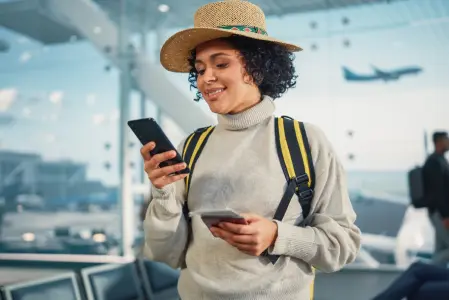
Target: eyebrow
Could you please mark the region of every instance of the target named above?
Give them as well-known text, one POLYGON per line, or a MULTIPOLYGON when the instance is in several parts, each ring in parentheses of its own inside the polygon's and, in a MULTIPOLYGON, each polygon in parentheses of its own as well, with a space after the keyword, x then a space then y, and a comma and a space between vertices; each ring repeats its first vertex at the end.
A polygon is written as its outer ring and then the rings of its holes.
MULTIPOLYGON (((221 52, 217 52, 219 53, 215 53, 211 55, 210 54, 210 59, 214 60, 216 58, 219 56, 229 56, 231 55, 221 52)), ((194 63, 203 63, 203 61, 198 59, 194 61, 196 62, 194 63)))

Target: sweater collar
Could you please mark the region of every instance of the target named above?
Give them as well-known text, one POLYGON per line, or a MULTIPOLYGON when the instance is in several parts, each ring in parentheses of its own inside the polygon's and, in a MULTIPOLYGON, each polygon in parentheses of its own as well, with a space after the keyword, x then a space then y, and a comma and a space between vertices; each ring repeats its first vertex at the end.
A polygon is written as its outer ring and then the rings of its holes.
POLYGON ((272 116, 275 110, 274 102, 272 98, 268 96, 264 96, 262 100, 254 106, 246 110, 239 113, 235 114, 218 115, 218 125, 228 130, 242 130, 251 127, 260 123, 266 119, 272 116))

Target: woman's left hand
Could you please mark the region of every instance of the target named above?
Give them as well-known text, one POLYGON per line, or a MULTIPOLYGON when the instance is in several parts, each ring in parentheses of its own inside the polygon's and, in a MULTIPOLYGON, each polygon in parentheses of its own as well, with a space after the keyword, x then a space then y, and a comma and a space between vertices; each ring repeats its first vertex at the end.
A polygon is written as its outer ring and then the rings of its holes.
POLYGON ((262 252, 275 243, 277 236, 277 225, 275 222, 254 214, 241 214, 246 220, 248 224, 247 225, 224 222, 219 223, 218 226, 212 226, 210 230, 214 236, 224 240, 244 253, 255 256, 259 256, 262 252))

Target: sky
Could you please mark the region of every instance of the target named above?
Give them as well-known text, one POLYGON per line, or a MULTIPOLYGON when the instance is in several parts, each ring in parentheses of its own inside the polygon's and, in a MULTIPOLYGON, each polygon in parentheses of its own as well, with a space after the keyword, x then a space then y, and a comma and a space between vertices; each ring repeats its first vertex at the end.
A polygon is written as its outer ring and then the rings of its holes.
MULTIPOLYGON (((449 118, 445 117, 449 110, 449 61, 446 56, 449 51, 449 2, 445 0, 406 0, 388 4, 360 6, 329 11, 290 15, 278 18, 269 18, 267 22, 268 33, 276 38, 299 44, 304 50, 296 55, 296 66, 299 76, 297 86, 275 102, 277 115, 287 115, 306 122, 311 122, 321 127, 333 144, 346 168, 350 170, 385 171, 406 170, 424 159, 423 134, 438 129, 449 129, 449 118), (373 66, 386 71, 409 66, 418 66, 424 69, 422 74, 403 77, 393 82, 379 82, 353 83, 345 81, 342 75, 342 65, 359 74, 371 74, 373 66), (353 154, 355 159, 348 159, 348 154, 353 154)), ((4 149, 41 154, 47 160, 67 159, 88 164, 88 176, 112 184, 117 182, 119 99, 118 71, 113 68, 106 72, 108 61, 87 42, 74 41, 55 46, 46 46, 0 27, 0 39, 11 44, 8 52, 0 52, 0 150, 4 149), (104 167, 106 162, 111 163, 111 170, 104 167)), ((173 120, 164 117, 163 126, 173 143, 177 143, 186 135, 173 120)), ((188 97, 193 98, 185 75, 167 73, 167 77, 188 97)), ((138 105, 141 97, 135 91, 131 96, 131 118, 139 117, 138 105)), ((132 137, 133 160, 138 164, 138 141, 132 137)), ((148 56, 155 57, 154 35, 150 34, 148 56)), ((155 116, 155 107, 149 101, 146 116, 155 116)), ((212 116, 203 102, 198 107, 212 116)), ((167 37, 177 29, 166 31, 167 37)))

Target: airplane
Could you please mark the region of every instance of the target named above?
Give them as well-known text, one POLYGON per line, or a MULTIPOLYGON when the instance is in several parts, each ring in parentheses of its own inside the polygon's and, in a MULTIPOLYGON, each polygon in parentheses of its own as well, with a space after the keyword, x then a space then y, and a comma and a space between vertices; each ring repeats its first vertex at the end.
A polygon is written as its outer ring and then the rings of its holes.
POLYGON ((372 81, 383 80, 384 82, 393 81, 399 80, 402 76, 408 75, 419 74, 424 70, 420 67, 407 67, 398 69, 391 71, 385 71, 381 70, 374 66, 372 66, 374 73, 372 74, 357 74, 352 71, 346 67, 342 66, 344 77, 346 81, 372 81))

